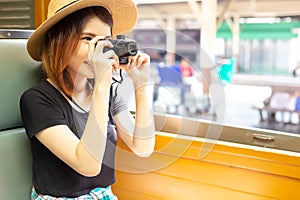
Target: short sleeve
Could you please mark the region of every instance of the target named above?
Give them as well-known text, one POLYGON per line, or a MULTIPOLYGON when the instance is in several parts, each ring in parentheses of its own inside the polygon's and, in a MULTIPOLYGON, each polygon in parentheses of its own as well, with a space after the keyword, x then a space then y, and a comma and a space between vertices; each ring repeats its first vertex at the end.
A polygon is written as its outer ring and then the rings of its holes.
POLYGON ((20 103, 20 107, 22 120, 28 136, 30 138, 39 132, 43 130, 52 126, 65 124, 66 126, 66 121, 62 110, 54 100, 36 90, 28 90, 21 96, 20 103))
POLYGON ((121 112, 122 111, 127 110, 128 108, 128 107, 125 100, 122 95, 118 92, 118 88, 115 93, 113 95, 112 113, 113 117, 114 116, 121 112))

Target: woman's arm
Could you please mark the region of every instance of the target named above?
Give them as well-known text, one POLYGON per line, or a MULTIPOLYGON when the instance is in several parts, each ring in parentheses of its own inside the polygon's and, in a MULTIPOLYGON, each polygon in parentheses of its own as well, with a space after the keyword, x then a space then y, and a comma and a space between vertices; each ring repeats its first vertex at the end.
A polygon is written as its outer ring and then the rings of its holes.
POLYGON ((67 126, 63 125, 54 126, 46 129, 36 134, 36 137, 51 151, 59 158, 79 173, 85 176, 94 176, 100 173, 101 169, 102 161, 106 145, 107 129, 109 97, 110 88, 112 80, 112 71, 114 66, 117 65, 117 57, 111 50, 103 54, 103 46, 109 46, 112 44, 107 41, 98 42, 96 49, 94 48, 95 44, 99 39, 96 37, 90 42, 90 63, 93 68, 96 81, 91 99, 90 110, 89 116, 81 139, 79 140, 67 126))
POLYGON ((82 138, 79 140, 71 130, 65 125, 59 125, 47 128, 36 134, 37 139, 42 143, 53 153, 59 158, 79 173, 85 176, 94 176, 100 173, 102 161, 106 143, 107 127, 107 120, 109 92, 109 88, 99 87, 93 93, 90 112, 82 138))
POLYGON ((135 91, 136 113, 135 120, 132 116, 128 111, 123 111, 118 114, 114 117, 116 124, 117 131, 120 136, 133 152, 140 156, 145 157, 151 155, 154 149, 155 141, 155 131, 152 106, 153 93, 153 89, 151 84, 149 84, 150 74, 149 76, 150 68, 150 57, 146 54, 139 52, 136 56, 131 58, 126 66, 121 66, 128 74, 131 79, 132 79, 135 91))
POLYGON ((154 149, 155 141, 155 131, 153 115, 152 108, 152 103, 151 101, 152 97, 147 90, 150 90, 149 86, 145 86, 140 88, 135 91, 136 111, 135 120, 132 116, 127 110, 122 111, 114 117, 118 134, 122 139, 135 154, 142 157, 146 157, 151 155, 154 149))

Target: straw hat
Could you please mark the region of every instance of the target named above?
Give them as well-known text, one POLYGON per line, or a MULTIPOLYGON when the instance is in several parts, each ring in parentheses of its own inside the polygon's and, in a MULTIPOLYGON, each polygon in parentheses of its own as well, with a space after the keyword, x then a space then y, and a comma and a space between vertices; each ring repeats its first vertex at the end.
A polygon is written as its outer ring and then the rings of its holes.
POLYGON ((113 36, 117 34, 124 33, 130 31, 135 26, 137 18, 137 9, 134 3, 130 0, 51 0, 48 7, 48 13, 47 20, 42 23, 35 31, 28 40, 27 47, 28 52, 33 59, 39 61, 41 60, 41 47, 44 41, 46 33, 49 29, 63 18, 70 14, 83 8, 94 6, 100 6, 104 7, 109 10, 112 16, 114 22, 114 26, 112 32, 113 36))

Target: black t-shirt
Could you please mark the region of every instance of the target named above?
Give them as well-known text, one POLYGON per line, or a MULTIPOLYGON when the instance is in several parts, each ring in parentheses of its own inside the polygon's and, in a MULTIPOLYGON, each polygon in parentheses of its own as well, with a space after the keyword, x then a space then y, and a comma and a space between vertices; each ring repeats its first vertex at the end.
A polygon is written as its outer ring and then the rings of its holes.
MULTIPOLYGON (((86 177, 78 173, 57 157, 40 142, 34 135, 42 130, 55 125, 67 125, 79 139, 81 138, 88 117, 88 113, 79 112, 75 110, 60 92, 47 81, 45 80, 34 86, 25 92, 22 96, 20 102, 21 115, 25 129, 30 140, 33 159, 33 185, 38 193, 56 196, 76 197, 87 193, 91 190, 97 187, 107 187, 115 182, 115 172, 114 167, 116 136, 116 131, 109 120, 107 127, 108 133, 103 162, 100 174, 94 177, 86 177)), ((117 94, 111 106, 112 110, 112 115, 115 115, 121 111, 127 109, 124 99, 117 94)))

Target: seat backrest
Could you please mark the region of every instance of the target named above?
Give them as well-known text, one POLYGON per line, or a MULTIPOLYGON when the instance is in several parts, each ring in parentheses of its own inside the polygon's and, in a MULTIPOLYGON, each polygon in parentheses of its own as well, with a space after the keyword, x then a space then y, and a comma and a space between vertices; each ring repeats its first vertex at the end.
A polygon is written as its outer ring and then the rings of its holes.
POLYGON ((39 62, 33 61, 27 53, 26 46, 27 39, 9 39, 0 39, 0 121, 0 199, 11 200, 20 199, 25 200, 30 199, 30 192, 32 185, 32 161, 29 142, 22 124, 19 107, 19 99, 24 90, 25 90, 35 83, 39 74, 41 64, 39 62))

